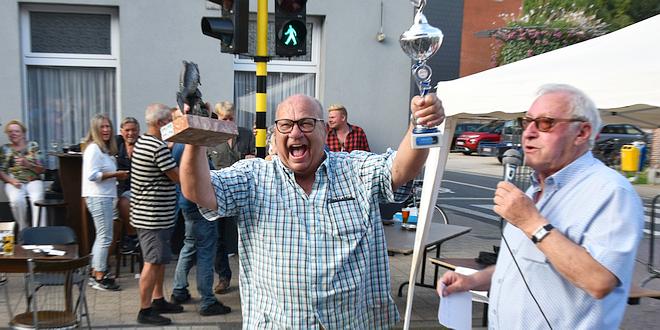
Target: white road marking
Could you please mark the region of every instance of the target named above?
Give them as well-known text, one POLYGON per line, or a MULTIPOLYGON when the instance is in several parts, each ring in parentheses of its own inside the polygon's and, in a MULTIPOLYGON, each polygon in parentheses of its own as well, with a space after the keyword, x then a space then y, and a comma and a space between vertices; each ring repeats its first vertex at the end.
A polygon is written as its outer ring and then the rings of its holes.
POLYGON ((495 191, 496 189, 488 187, 472 184, 455 181, 449 180, 441 180, 444 182, 457 184, 471 187, 483 189, 491 191, 495 191))
POLYGON ((468 214, 473 215, 490 220, 492 220, 498 222, 500 221, 500 218, 496 216, 482 212, 477 211, 465 208, 447 204, 440 204, 439 206, 444 209, 452 210, 468 214))
POLYGON ((493 204, 471 204, 471 206, 488 210, 492 211, 494 206, 493 204))

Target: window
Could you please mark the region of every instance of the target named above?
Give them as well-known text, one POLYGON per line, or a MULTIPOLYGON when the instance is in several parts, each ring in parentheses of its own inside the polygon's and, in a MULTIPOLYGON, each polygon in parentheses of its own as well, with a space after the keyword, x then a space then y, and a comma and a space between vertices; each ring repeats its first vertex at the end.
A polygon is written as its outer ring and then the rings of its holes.
MULTIPOLYGON (((320 19, 315 17, 307 17, 307 55, 288 59, 275 56, 275 30, 273 21, 269 21, 268 32, 268 52, 273 58, 268 64, 267 89, 268 94, 266 124, 270 126, 274 121, 276 107, 282 100, 291 95, 300 93, 313 96, 318 98, 318 83, 320 42, 320 19)), ((255 98, 256 90, 256 84, 255 65, 250 57, 238 56, 234 60, 234 100, 236 111, 236 122, 238 126, 252 128, 254 123, 256 102, 255 98)), ((251 38, 256 38, 256 16, 252 16, 249 28, 251 38)), ((249 45, 249 54, 255 54, 256 40, 250 40, 249 45)))
MULTIPOLYGON (((64 145, 77 144, 87 133, 90 118, 97 113, 107 113, 117 124, 117 85, 116 72, 118 64, 118 17, 116 8, 84 6, 80 7, 70 6, 25 4, 21 8, 22 51, 24 67, 25 113, 23 117, 28 128, 28 139, 38 142, 43 151, 53 150, 64 145)), ((47 168, 57 168, 56 157, 48 157, 47 168)))
POLYGON ((644 133, 642 131, 635 127, 631 125, 627 125, 625 126, 626 132, 626 134, 635 135, 644 135, 644 133))

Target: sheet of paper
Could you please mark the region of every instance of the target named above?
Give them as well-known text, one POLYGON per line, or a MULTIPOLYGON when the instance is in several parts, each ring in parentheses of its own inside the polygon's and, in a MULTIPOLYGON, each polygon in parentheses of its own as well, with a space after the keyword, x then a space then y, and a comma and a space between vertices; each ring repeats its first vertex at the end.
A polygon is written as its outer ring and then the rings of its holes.
POLYGON ((47 251, 48 255, 57 256, 62 256, 66 254, 66 251, 53 249, 51 250, 47 251))
MULTIPOLYGON (((471 275, 479 271, 476 270, 471 268, 463 267, 456 267, 455 272, 459 274, 466 275, 471 275)), ((488 300, 488 296, 487 298, 488 292, 486 291, 480 291, 472 290, 471 292, 476 295, 480 298, 486 301, 488 300)))
POLYGON ((22 248, 26 250, 31 250, 38 249, 44 251, 51 250, 54 248, 53 245, 21 245, 22 248))
MULTIPOLYGON (((439 323, 448 328, 459 330, 468 330, 472 328, 472 304, 471 300, 472 296, 470 292, 453 293, 445 297, 440 297, 440 301, 438 315, 439 323)), ((445 286, 442 282, 440 284, 443 290, 445 286)))

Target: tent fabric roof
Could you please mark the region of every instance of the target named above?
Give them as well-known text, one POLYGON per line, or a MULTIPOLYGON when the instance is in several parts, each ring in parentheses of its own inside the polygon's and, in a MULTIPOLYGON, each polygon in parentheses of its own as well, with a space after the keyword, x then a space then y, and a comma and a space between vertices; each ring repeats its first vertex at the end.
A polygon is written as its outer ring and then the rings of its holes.
POLYGON ((564 83, 572 85, 586 92, 600 108, 604 123, 631 123, 644 128, 660 128, 660 14, 653 17, 600 37, 458 79, 438 83, 437 92, 443 102, 447 115, 460 117, 480 115, 496 116, 502 118, 509 118, 518 116, 530 106, 535 97, 536 90, 542 85, 548 83, 564 83))

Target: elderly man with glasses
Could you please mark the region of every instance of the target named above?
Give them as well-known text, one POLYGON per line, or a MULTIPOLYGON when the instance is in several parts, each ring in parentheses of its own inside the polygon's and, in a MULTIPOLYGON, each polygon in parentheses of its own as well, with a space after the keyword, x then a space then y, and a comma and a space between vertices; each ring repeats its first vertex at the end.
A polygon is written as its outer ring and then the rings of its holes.
MULTIPOLYGON (((204 147, 186 146, 181 164, 183 194, 202 207, 213 211, 205 212, 208 219, 214 214, 224 217, 238 214, 241 300, 244 328, 275 328, 378 329, 391 327, 398 321, 399 315, 391 295, 390 277, 385 238, 378 206, 379 201, 393 200, 393 190, 413 178, 424 164, 429 151, 411 149, 410 126, 397 151, 380 155, 362 151, 347 153, 325 152, 324 147, 327 133, 323 121, 323 107, 315 98, 296 94, 283 101, 277 108, 275 138, 277 153, 270 162, 259 159, 241 161, 226 169, 210 172, 206 164, 204 147)), ((411 101, 411 109, 420 124, 434 127, 444 120, 443 109, 435 94, 416 98, 411 101)))
POLYGON ((526 194, 509 182, 499 182, 494 198, 494 211, 509 223, 503 230, 501 248, 496 265, 469 276, 448 272, 440 280, 446 287, 438 286, 438 293, 444 296, 467 290, 490 290, 489 307, 489 328, 516 329, 617 329, 622 320, 631 283, 635 257, 643 226, 643 210, 640 198, 626 178, 594 158, 590 150, 602 122, 596 106, 582 91, 567 85, 546 85, 541 88, 538 96, 523 119, 524 129, 522 139, 526 165, 533 169, 532 184, 526 194))

